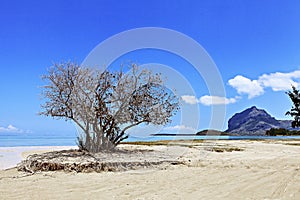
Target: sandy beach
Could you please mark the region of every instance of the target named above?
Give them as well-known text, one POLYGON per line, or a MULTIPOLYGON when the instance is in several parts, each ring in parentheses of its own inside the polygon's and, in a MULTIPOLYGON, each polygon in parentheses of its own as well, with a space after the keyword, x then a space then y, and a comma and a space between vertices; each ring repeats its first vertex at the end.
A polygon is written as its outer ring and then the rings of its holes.
POLYGON ((75 149, 78 147, 74 146, 20 146, 18 147, 0 147, 0 170, 12 168, 16 166, 23 159, 32 154, 38 153, 42 153, 51 151, 55 151, 67 149, 75 149))
MULTIPOLYGON (((1 199, 300 199, 300 141, 206 141, 199 143, 193 143, 189 145, 183 145, 149 146, 145 147, 141 146, 122 145, 126 148, 151 148, 157 151, 172 151, 178 160, 184 161, 187 165, 175 165, 117 172, 86 173, 64 172, 39 172, 32 175, 17 171, 15 168, 0 171, 0 193, 1 199), (218 151, 218 149, 239 149, 239 151, 218 151)), ((20 157, 23 152, 23 157, 35 153, 40 153, 45 151, 63 149, 62 147, 48 147, 43 149, 30 147, 14 147, 20 157)), ((1 166, 7 158, 5 152, 10 152, 14 149, 6 148, 0 148, 1 166)))

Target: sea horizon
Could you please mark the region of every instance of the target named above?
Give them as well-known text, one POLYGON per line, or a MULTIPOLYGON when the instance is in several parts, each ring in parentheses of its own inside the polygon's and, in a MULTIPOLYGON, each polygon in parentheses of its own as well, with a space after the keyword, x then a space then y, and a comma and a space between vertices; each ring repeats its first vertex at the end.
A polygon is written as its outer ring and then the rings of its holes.
MULTIPOLYGON (((76 139, 77 135, 61 135, 55 134, 51 135, 47 134, 48 135, 26 134, 8 134, 0 134, 0 147, 6 147, 29 146, 77 146, 76 139)), ((176 136, 172 135, 168 136, 146 136, 142 137, 134 136, 129 136, 129 138, 123 141, 125 142, 148 141, 169 140, 191 140, 195 139, 204 140, 249 140, 272 139, 284 140, 295 139, 300 139, 300 136, 252 136, 246 135, 242 136, 212 135, 187 135, 185 136, 181 134, 180 136, 176 136)))

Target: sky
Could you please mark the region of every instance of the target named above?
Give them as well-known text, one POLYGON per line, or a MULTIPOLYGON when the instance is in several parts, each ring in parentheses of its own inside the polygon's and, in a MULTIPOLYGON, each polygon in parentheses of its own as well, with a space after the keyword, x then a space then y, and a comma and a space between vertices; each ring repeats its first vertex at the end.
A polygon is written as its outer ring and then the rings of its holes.
MULTIPOLYGON (((72 60, 81 64, 97 45, 111 37, 126 31, 146 27, 154 27, 167 29, 180 33, 200 44, 213 61, 221 77, 226 96, 214 96, 208 89, 207 80, 199 74, 193 65, 179 55, 157 49, 146 49, 130 52, 120 56, 113 64, 117 66, 126 61, 135 61, 142 65, 152 63, 161 64, 160 69, 166 70, 170 68, 190 86, 192 90, 181 89, 180 96, 185 114, 196 110, 199 117, 197 127, 188 123, 196 116, 186 114, 182 118, 182 112, 175 116, 172 123, 161 129, 172 132, 179 130, 186 132, 209 128, 212 120, 212 110, 223 105, 226 109, 222 129, 226 130, 228 119, 234 114, 252 106, 264 109, 277 119, 291 119, 284 115, 292 106, 285 92, 291 89, 291 84, 300 87, 300 3, 296 0, 279 1, 273 0, 212 0, 208 1, 164 0, 143 1, 131 0, 118 1, 114 0, 86 1, 57 0, 49 1, 0 1, 0 133, 41 134, 72 134, 77 131, 73 123, 62 120, 56 120, 38 115, 41 102, 41 87, 45 84, 40 78, 53 63, 72 60)), ((175 45, 184 45, 175 41, 175 45)), ((212 80, 217 79, 213 75, 212 80)), ((117 49, 118 45, 113 46, 117 49)))

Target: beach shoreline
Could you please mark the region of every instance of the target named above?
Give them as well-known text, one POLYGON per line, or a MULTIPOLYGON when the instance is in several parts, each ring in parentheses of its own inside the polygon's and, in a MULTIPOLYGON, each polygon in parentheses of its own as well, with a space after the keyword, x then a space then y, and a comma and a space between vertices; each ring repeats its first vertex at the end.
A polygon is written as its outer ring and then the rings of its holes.
POLYGON ((127 147, 134 148, 138 147, 162 151, 180 151, 178 159, 185 161, 186 165, 173 165, 118 172, 80 173, 58 171, 52 172, 39 172, 32 175, 12 169, 0 171, 1 196, 7 199, 39 199, 41 195, 46 199, 77 199, 81 198, 98 199, 139 199, 253 199, 300 199, 300 141, 278 141, 206 141, 188 144, 183 143, 154 146, 132 145, 127 147))
POLYGON ((3 170, 16 167, 17 164, 19 163, 28 156, 32 154, 49 152, 50 151, 55 151, 71 149, 75 149, 78 147, 74 146, 17 146, 13 147, 0 147, 0 170, 3 170))

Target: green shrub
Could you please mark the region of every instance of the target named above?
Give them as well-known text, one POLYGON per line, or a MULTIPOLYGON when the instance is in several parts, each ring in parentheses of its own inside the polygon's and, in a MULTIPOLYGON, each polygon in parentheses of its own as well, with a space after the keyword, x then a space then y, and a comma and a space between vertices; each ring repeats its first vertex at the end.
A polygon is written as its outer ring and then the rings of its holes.
POLYGON ((285 136, 300 135, 300 131, 292 130, 293 131, 282 128, 271 128, 271 129, 266 131, 266 135, 269 136, 276 136, 278 135, 285 136))

